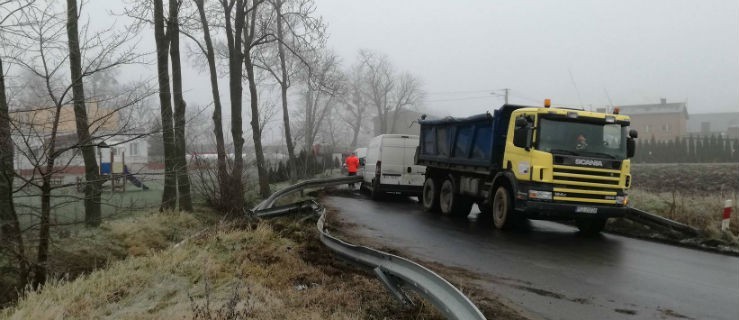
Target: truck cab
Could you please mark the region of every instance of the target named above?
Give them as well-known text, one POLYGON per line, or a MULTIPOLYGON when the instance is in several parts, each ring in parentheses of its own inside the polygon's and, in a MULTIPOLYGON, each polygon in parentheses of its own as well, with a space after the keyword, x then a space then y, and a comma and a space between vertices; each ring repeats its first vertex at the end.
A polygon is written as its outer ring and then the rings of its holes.
MULTIPOLYGON (((627 116, 566 109, 544 108, 521 108, 512 112, 507 134, 503 163, 507 171, 514 176, 516 185, 514 199, 515 209, 524 213, 526 217, 552 220, 577 218, 576 222, 581 229, 594 230, 602 229, 607 218, 621 216, 625 213, 628 197, 626 193, 631 182, 629 157, 633 156, 634 148, 633 138, 627 131, 629 120, 627 116)), ((493 216, 500 220, 502 213, 493 216)), ((497 221, 498 225, 506 222, 497 221)))

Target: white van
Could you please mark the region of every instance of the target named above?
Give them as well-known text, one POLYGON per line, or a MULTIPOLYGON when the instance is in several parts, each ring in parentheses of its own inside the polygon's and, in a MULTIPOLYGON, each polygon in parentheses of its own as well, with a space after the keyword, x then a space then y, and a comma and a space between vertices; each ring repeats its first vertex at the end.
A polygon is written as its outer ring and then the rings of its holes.
POLYGON ((366 154, 362 188, 370 191, 373 199, 377 199, 387 192, 391 192, 417 196, 421 193, 425 178, 425 166, 416 165, 414 160, 416 151, 419 144, 419 137, 415 135, 393 134, 384 134, 371 139, 366 154))

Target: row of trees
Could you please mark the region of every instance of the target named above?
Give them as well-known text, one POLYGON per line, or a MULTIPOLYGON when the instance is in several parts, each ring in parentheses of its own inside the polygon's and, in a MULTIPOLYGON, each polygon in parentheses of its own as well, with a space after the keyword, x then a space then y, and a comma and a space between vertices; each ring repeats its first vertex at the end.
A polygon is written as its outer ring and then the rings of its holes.
POLYGON ((315 173, 329 165, 314 157, 313 146, 318 142, 331 146, 328 151, 352 149, 358 146, 373 117, 377 117, 382 132, 391 133, 399 126, 395 122, 400 111, 418 105, 422 98, 419 80, 410 74, 399 72, 385 55, 367 50, 360 51, 354 64, 344 68, 340 58, 326 46, 326 25, 316 13, 314 0, 166 0, 129 0, 124 15, 134 19, 135 24, 95 29, 83 21, 85 5, 74 0, 0 0, 0 39, 3 44, 0 54, 0 262, 10 261, 18 280, 16 289, 30 284, 37 288, 46 281, 53 206, 52 195, 59 186, 52 182, 75 157, 82 157, 85 170, 84 196, 68 196, 70 201, 84 202, 85 224, 93 228, 101 223, 101 189, 107 178, 100 176, 94 148, 114 136, 130 140, 153 134, 161 137, 165 167, 161 210, 192 210, 191 182, 186 158, 190 112, 183 93, 183 50, 191 65, 199 65, 208 73, 212 99, 212 131, 205 140, 212 141, 217 154, 211 203, 226 213, 245 213, 246 168, 256 168, 259 193, 263 198, 270 195, 270 180, 292 180, 315 173), (151 87, 148 82, 124 84, 115 79, 126 66, 147 64, 149 58, 141 48, 137 35, 154 31, 157 85, 151 87), (261 138, 273 115, 282 113, 281 129, 288 156, 287 163, 270 170, 261 138), (32 227, 22 226, 13 196, 30 187, 37 190, 40 208, 32 214, 32 227), (158 123, 152 126, 140 112, 155 93, 158 99, 158 123), (74 140, 64 135, 64 106, 72 106, 74 113, 74 140), (15 151, 33 166, 31 176, 19 175, 14 165, 15 151), (107 106, 105 114, 89 114, 92 101, 107 106), (115 130, 104 130, 105 122, 113 117, 118 122, 115 130), (9 66, 14 69, 14 85, 8 86, 9 66), (273 88, 280 89, 276 98, 264 93, 273 88), (226 79, 227 100, 219 95, 226 79), (244 156, 246 147, 253 151, 253 159, 244 156), (244 114, 250 124, 245 131, 244 114))
POLYGON ((633 161, 639 163, 716 163, 739 162, 739 139, 732 139, 723 137, 718 135, 702 136, 694 136, 692 135, 684 138, 678 137, 672 140, 661 141, 657 141, 653 138, 649 139, 638 139, 636 154, 633 161))

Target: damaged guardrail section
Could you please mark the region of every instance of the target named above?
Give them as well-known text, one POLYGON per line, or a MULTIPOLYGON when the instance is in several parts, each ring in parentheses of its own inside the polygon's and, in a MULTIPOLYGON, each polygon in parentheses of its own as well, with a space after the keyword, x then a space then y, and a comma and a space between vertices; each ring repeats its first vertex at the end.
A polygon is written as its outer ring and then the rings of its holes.
POLYGON ((310 187, 324 187, 362 181, 360 177, 340 178, 311 180, 302 182, 277 192, 254 208, 252 212, 255 216, 264 218, 275 217, 300 212, 310 211, 320 215, 317 225, 322 243, 341 257, 355 263, 373 270, 379 279, 396 299, 407 304, 412 304, 410 298, 402 291, 401 287, 411 289, 430 302, 443 314, 450 319, 486 319, 479 310, 466 296, 442 277, 430 270, 410 260, 368 247, 355 245, 339 239, 329 234, 325 225, 325 208, 315 201, 304 201, 290 205, 273 208, 275 201, 285 195, 310 187))

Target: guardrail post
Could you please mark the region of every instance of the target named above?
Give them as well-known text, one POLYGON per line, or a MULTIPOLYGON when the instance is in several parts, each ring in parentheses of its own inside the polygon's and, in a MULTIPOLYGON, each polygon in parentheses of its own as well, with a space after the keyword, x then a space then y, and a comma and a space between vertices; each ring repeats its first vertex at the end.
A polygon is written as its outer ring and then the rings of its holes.
POLYGON ((403 292, 400 289, 400 283, 398 283, 403 281, 396 278, 391 275, 386 274, 384 270, 379 266, 373 269, 374 272, 378 278, 397 300, 403 304, 406 305, 412 306, 413 304, 412 300, 403 292))
POLYGON ((721 226, 721 230, 723 231, 727 231, 729 230, 730 220, 732 209, 732 200, 726 200, 725 203, 723 213, 723 217, 721 226))

